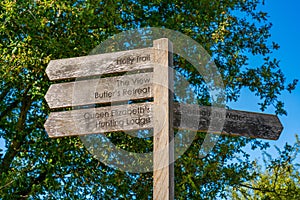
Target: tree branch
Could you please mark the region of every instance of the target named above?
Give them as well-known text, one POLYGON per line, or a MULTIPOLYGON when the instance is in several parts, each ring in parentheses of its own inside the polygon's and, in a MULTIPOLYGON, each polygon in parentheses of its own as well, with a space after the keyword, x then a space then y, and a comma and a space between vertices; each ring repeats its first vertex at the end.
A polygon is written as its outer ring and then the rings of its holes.
POLYGON ((15 180, 13 180, 7 183, 3 186, 0 187, 0 191, 1 190, 8 186, 12 184, 15 180))
POLYGON ((16 107, 17 107, 17 106, 19 102, 17 99, 16 101, 15 101, 12 103, 7 107, 6 107, 4 111, 0 113, 0 120, 5 116, 16 107))
MULTIPOLYGON (((25 133, 19 135, 21 136, 12 141, 2 161, 0 167, 0 174, 3 173, 7 173, 10 167, 10 165, 12 161, 17 154, 19 150, 25 139, 26 135, 25 133)), ((23 132, 27 113, 31 105, 32 101, 31 101, 26 98, 28 89, 24 94, 22 103, 21 110, 17 125, 16 126, 16 130, 18 133, 22 133, 23 132)))
POLYGON ((255 190, 263 192, 270 192, 274 193, 275 191, 274 190, 264 189, 256 187, 253 187, 249 185, 243 184, 239 184, 240 186, 245 187, 249 189, 255 190))
POLYGON ((4 88, 6 89, 2 91, 0 95, 0 102, 2 102, 3 101, 5 97, 8 93, 10 90, 11 89, 7 87, 5 88, 6 84, 5 86, 1 87, 4 88))

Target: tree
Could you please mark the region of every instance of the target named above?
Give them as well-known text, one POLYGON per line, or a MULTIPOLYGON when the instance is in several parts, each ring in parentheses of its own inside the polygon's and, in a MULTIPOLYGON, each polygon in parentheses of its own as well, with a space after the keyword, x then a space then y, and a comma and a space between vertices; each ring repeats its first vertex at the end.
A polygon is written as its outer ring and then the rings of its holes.
POLYGON ((265 158, 264 161, 266 170, 262 170, 262 166, 257 166, 257 169, 253 171, 253 178, 247 182, 241 183, 233 187, 233 190, 231 190, 232 197, 235 199, 254 199, 252 200, 261 199, 267 199, 278 200, 285 199, 294 200, 299 199, 300 195, 300 183, 299 164, 296 164, 295 161, 299 152, 299 141, 297 137, 297 142, 293 146, 286 144, 283 150, 277 149, 279 155, 278 158, 273 159, 271 156, 265 153, 267 160, 265 158))
MULTIPOLYGON (((108 37, 125 30, 147 26, 164 27, 179 31, 191 37, 204 46, 207 51, 213 56, 223 77, 228 99, 226 101, 237 101, 241 88, 248 88, 262 99, 261 107, 262 111, 268 106, 275 106, 277 114, 285 114, 282 103, 278 97, 284 90, 292 90, 297 83, 286 84, 277 59, 271 57, 272 51, 279 48, 278 44, 269 41, 271 24, 268 20, 267 13, 260 11, 257 7, 265 2, 235 0, 215 1, 201 0, 203 1, 159 0, 150 2, 141 0, 131 1, 112 0, 114 1, 80 0, 63 1, 49 0, 24 1, 4 0, 0 2, 0 18, 2 22, 0 28, 0 85, 0 135, 5 141, 6 150, 2 154, 0 162, 0 199, 36 199, 48 197, 50 199, 84 199, 88 198, 111 199, 146 199, 152 196, 152 173, 130 174, 109 168, 91 156, 77 137, 54 139, 48 139, 43 126, 49 110, 44 100, 44 96, 50 84, 45 74, 45 69, 50 60, 87 55, 89 51, 108 37), (249 54, 262 57, 262 65, 246 67, 249 54)), ((266 149, 268 144, 253 139, 243 138, 223 137, 210 155, 202 159, 197 157, 203 138, 203 133, 199 133, 192 146, 176 163, 176 198, 183 198, 213 198, 217 195, 222 196, 226 195, 225 188, 238 182, 251 179, 251 167, 247 153, 240 149, 250 142, 254 148, 266 149), (229 163, 236 153, 242 153, 246 159, 239 163, 229 163)), ((174 66, 185 73, 187 80, 194 85, 200 101, 204 104, 209 103, 208 96, 204 91, 205 85, 200 76, 190 71, 188 65, 184 68, 184 61, 177 59, 174 66)), ((125 147, 132 150, 149 149, 144 141, 137 141, 121 133, 107 135, 116 143, 126 143, 125 147)))

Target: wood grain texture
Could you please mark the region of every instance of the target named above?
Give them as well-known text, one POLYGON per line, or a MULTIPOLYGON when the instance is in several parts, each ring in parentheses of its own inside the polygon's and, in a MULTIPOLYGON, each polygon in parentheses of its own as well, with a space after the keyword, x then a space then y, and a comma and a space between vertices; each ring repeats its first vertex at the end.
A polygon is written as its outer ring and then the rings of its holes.
MULTIPOLYGON (((224 126, 222 132, 214 132, 216 133, 220 133, 228 135, 249 137, 272 140, 277 140, 279 137, 283 129, 281 122, 276 115, 233 110, 226 110, 226 114, 224 126)), ((80 129, 80 127, 89 127, 89 124, 97 122, 93 121, 87 121, 83 119, 85 113, 99 113, 111 110, 115 110, 118 106, 114 106, 111 108, 107 107, 92 109, 87 109, 58 112, 52 112, 47 120, 45 127, 50 137, 58 137, 76 135, 82 135, 99 133, 98 129, 86 129, 84 128, 80 129)), ((186 104, 182 104, 174 103, 174 128, 179 129, 197 131, 207 132, 211 119, 206 113, 210 113, 212 107, 186 104)), ((151 113, 146 113, 152 120, 153 112, 153 102, 149 102, 144 104, 132 104, 131 107, 143 106, 147 106, 150 110, 151 113)), ((126 126, 126 130, 132 130, 141 128, 144 129, 148 129, 153 128, 153 119, 151 122, 146 124, 141 127, 137 126, 126 126)), ((114 127, 116 128, 102 129, 100 132, 118 131, 122 128, 114 127)), ((126 106, 122 105, 118 110, 123 110, 126 106)), ((124 115, 122 119, 128 117, 124 115)), ((215 118, 218 122, 218 117, 215 118)), ((107 118, 107 121, 111 118, 107 118)))
POLYGON ((154 55, 153 52, 153 48, 145 48, 143 49, 138 49, 118 52, 79 57, 63 59, 55 60, 51 60, 46 69, 46 72, 50 80, 59 80, 73 78, 93 76, 102 76, 100 75, 115 73, 152 68, 153 59, 154 55))
POLYGON ((131 100, 143 99, 152 97, 153 93, 152 83, 153 81, 153 73, 141 73, 139 74, 126 75, 120 76, 103 78, 86 80, 73 82, 62 83, 56 84, 52 84, 49 89, 45 96, 45 98, 50 108, 59 108, 77 106, 104 103, 131 100))
POLYGON ((222 134, 264 139, 273 140, 277 140, 279 137, 283 129, 283 127, 278 117, 274 115, 234 110, 228 110, 224 113, 220 109, 215 108, 215 110, 212 114, 211 110, 212 108, 208 106, 202 106, 187 104, 174 104, 174 127, 181 129, 185 129, 197 131, 207 132, 210 125, 212 130, 216 130, 215 133, 219 133, 218 126, 214 127, 213 124, 219 124, 225 118, 222 134), (222 112, 225 116, 221 116, 222 112), (214 119, 214 123, 210 122, 214 119))
POLYGON ((173 91, 173 72, 171 69, 173 57, 172 56, 172 43, 166 38, 162 38, 154 41, 153 46, 155 53, 155 61, 156 65, 154 67, 154 109, 154 133, 153 137, 154 145, 153 162, 154 166, 153 177, 153 200, 174 200, 174 143, 173 136, 174 138, 173 123, 173 97, 171 90, 173 91))
POLYGON ((44 126, 50 138, 69 136, 74 136, 92 134, 110 132, 118 131, 135 130, 145 129, 154 127, 153 126, 152 108, 151 103, 139 103, 141 104, 136 104, 113 106, 108 107, 92 108, 68 111, 58 112, 51 112, 44 126))

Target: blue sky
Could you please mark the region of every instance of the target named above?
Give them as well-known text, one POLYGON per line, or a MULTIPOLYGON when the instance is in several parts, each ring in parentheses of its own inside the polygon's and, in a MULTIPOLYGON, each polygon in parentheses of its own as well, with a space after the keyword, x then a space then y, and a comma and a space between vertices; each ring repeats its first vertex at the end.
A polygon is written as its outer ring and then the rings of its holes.
MULTIPOLYGON (((300 0, 288 0, 284 1, 274 0, 266 0, 266 4, 261 8, 266 11, 267 11, 274 28, 271 29, 271 40, 277 42, 281 47, 278 51, 274 52, 273 56, 280 60, 280 65, 282 70, 285 75, 288 83, 295 79, 300 79, 300 41, 298 37, 300 36, 300 16, 299 12, 300 8, 300 0)), ((291 144, 296 141, 295 134, 300 134, 300 83, 290 95, 288 92, 284 92, 279 98, 284 102, 288 115, 279 117, 284 127, 284 129, 279 139, 276 141, 269 142, 273 146, 283 147, 286 142, 291 144)), ((236 109, 260 112, 259 107, 257 104, 258 98, 251 94, 248 90, 244 90, 241 95, 237 103, 230 104, 231 109, 236 109)), ((253 152, 249 150, 253 156, 257 158, 261 157, 261 152, 258 150, 253 152)), ((273 147, 266 152, 271 154, 276 155, 276 150, 273 147)), ((265 113, 274 114, 274 109, 268 108, 265 113)), ((253 62, 255 62, 255 58, 253 58, 253 62)), ((300 159, 298 157, 298 164, 300 159)))
MULTIPOLYGON (((273 24, 273 27, 271 31, 272 37, 270 38, 280 44, 281 48, 272 55, 282 61, 280 65, 286 77, 288 82, 290 82, 294 79, 300 79, 300 39, 297 38, 300 36, 300 16, 299 12, 300 8, 300 0, 288 0, 284 1, 274 0, 267 0, 266 5, 261 8, 269 13, 270 20, 273 24)), ((280 116, 280 119, 284 127, 282 134, 279 139, 280 140, 269 142, 272 146, 276 145, 281 148, 287 142, 291 144, 295 142, 295 135, 296 133, 300 134, 300 83, 299 86, 295 89, 291 95, 287 91, 279 98, 285 103, 285 107, 288 113, 288 116, 280 116)), ((249 111, 260 112, 259 107, 257 104, 258 98, 245 89, 244 89, 238 102, 230 104, 231 109, 245 110, 249 111)), ((253 152, 249 150, 250 154, 257 158, 261 157, 261 152, 258 150, 253 152)), ((275 155, 276 152, 274 148, 270 148, 267 152, 275 155)), ((274 113, 274 109, 268 109, 265 113, 274 113)), ((0 138, 0 148, 3 148, 3 142, 0 138)))

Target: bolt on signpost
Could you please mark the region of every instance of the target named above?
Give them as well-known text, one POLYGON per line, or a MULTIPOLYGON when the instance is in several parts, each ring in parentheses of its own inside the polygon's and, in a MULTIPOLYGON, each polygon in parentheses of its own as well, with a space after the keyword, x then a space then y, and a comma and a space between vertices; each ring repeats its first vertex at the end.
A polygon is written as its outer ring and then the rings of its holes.
POLYGON ((189 104, 173 103, 173 72, 171 68, 173 60, 172 44, 166 37, 153 41, 153 47, 87 56, 56 60, 52 60, 45 71, 51 81, 64 80, 72 80, 68 82, 52 84, 45 96, 46 101, 51 109, 76 107, 76 109, 64 111, 51 112, 44 126, 50 138, 70 136, 77 136, 110 132, 149 129, 153 129, 153 199, 158 200, 174 199, 174 129, 180 129, 205 132, 209 131, 209 127, 212 117, 225 119, 222 131, 216 131, 222 134, 277 140, 283 128, 277 116, 266 114, 232 110, 224 112, 217 108, 213 110, 208 106, 201 106, 189 104), (117 105, 112 103, 119 102, 146 99, 154 98, 153 102, 134 103, 117 105), (100 107, 90 107, 95 104, 103 106, 100 107), (100 76, 116 74, 113 76, 100 76), (72 81, 76 78, 81 80, 72 81))

